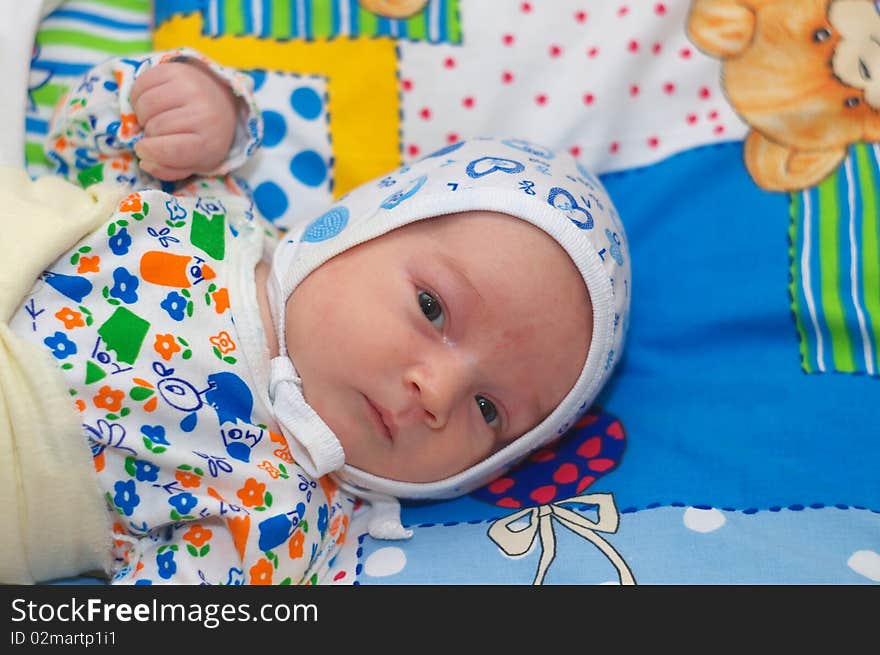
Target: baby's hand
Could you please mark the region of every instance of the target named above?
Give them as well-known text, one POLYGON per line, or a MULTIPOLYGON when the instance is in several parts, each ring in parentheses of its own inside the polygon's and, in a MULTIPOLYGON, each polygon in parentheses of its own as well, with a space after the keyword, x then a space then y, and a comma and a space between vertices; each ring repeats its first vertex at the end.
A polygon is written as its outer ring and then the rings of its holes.
POLYGON ((144 135, 134 148, 143 170, 161 180, 174 181, 183 179, 193 174, 207 173, 217 168, 225 159, 234 140, 236 128, 236 97, 222 81, 199 63, 167 62, 147 71, 137 78, 132 88, 131 103, 144 135))

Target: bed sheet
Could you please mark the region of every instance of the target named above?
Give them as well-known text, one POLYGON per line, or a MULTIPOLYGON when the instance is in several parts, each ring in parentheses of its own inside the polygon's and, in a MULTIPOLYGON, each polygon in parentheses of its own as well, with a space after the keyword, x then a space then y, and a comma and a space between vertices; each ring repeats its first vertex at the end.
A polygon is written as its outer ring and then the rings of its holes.
MULTIPOLYGON (((336 563, 337 584, 875 584, 880 582, 880 368, 880 166, 880 101, 871 71, 880 61, 869 45, 872 26, 880 28, 880 8, 871 0, 724 1, 414 0, 407 17, 383 16, 367 0, 155 0, 150 11, 133 1, 66 3, 134 12, 81 30, 102 34, 104 47, 148 24, 153 48, 196 47, 221 63, 252 73, 267 122, 262 153, 242 173, 264 215, 286 228, 306 219, 354 186, 462 139, 483 134, 510 136, 569 151, 604 182, 627 228, 632 260, 634 299, 627 349, 617 375, 588 416, 553 448, 542 450, 515 472, 461 499, 404 505, 403 522, 415 532, 409 541, 378 541, 367 536, 362 517, 352 522, 348 545, 336 563)), ((34 90, 35 105, 28 119, 29 167, 50 167, 37 148, 46 106, 83 61, 70 54, 49 58, 50 41, 39 39, 32 74, 49 74, 34 90)))

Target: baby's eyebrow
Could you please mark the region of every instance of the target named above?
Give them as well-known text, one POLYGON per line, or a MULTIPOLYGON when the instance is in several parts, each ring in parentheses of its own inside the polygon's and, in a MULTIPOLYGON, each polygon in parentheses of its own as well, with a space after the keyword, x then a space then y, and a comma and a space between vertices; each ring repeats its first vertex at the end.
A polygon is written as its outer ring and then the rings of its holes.
POLYGON ((440 262, 457 280, 460 285, 477 297, 481 305, 485 303, 485 300, 474 285, 459 263, 456 260, 444 253, 438 251, 437 255, 440 262))

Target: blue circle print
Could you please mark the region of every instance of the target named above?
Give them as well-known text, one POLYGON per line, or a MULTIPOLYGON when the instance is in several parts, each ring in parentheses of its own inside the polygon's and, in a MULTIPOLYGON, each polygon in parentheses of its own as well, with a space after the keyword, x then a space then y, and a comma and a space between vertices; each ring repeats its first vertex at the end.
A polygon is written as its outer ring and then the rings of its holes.
POLYGON ((277 145, 285 137, 287 129, 286 123, 284 117, 276 111, 267 110, 263 112, 264 126, 264 131, 262 144, 267 147, 271 147, 277 145))
POLYGON ((305 150, 296 154, 291 161, 290 166, 290 171, 295 178, 302 183, 308 186, 316 187, 323 183, 327 177, 327 166, 323 158, 317 152, 310 150, 305 150))
POLYGON ((302 241, 315 243, 329 239, 339 234, 348 225, 349 213, 347 208, 343 206, 338 206, 331 209, 311 223, 305 230, 301 239, 302 241))
POLYGON ((255 202, 259 210, 265 218, 271 221, 275 221, 284 214, 288 207, 288 198, 284 191, 276 184, 270 181, 265 181, 255 188, 253 193, 255 202))
POLYGON ((303 86, 296 89, 292 92, 290 99, 290 103, 295 112, 306 119, 312 120, 320 116, 323 108, 323 101, 319 94, 312 88, 303 86))
POLYGON ((253 80, 254 84, 254 92, 258 91, 262 87, 266 80, 267 75, 265 71, 261 70, 253 70, 251 71, 247 71, 253 80))

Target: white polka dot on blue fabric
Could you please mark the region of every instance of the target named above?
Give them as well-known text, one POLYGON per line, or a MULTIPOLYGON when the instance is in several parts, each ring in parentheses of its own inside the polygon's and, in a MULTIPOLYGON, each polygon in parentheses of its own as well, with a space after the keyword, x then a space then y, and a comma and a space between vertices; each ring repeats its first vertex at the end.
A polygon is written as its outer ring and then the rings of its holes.
POLYGON ((726 519, 723 513, 717 509, 712 508, 708 509, 701 509, 693 507, 688 507, 685 511, 683 517, 683 521, 686 527, 696 532, 705 533, 712 532, 719 529, 726 523, 726 519))
POLYGON ((383 547, 372 553, 367 559, 364 566, 364 571, 368 576, 375 577, 383 577, 393 575, 402 571, 406 565, 407 561, 406 555, 402 549, 398 547, 383 547))
POLYGON ((880 582, 880 554, 871 550, 860 550, 852 554, 847 561, 849 568, 868 579, 876 582, 880 582))

